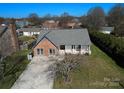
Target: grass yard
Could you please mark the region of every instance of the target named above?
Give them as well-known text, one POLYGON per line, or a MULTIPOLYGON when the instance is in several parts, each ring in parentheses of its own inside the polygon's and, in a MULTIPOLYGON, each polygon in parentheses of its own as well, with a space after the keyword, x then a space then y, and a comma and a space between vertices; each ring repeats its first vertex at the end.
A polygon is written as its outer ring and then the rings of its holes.
POLYGON ((22 50, 20 51, 19 51, 15 53, 14 53, 10 56, 9 56, 6 58, 5 58, 4 62, 6 63, 6 67, 4 68, 6 68, 4 72, 4 78, 0 80, 0 88, 2 89, 6 89, 11 88, 11 87, 17 79, 25 69, 27 65, 29 62, 27 59, 27 53, 29 53, 29 50, 22 50))
POLYGON ((24 41, 34 40, 33 39, 33 37, 29 36, 19 36, 19 40, 24 41))
POLYGON ((21 49, 31 49, 33 46, 36 40, 36 37, 34 36, 20 36, 18 37, 20 44, 21 42, 20 46, 21 44, 21 49))
POLYGON ((18 37, 20 41, 25 42, 31 43, 31 42, 35 41, 35 38, 30 36, 20 36, 18 37))
POLYGON ((94 45, 91 46, 92 54, 89 56, 84 56, 84 57, 79 67, 79 69, 77 69, 74 71, 70 73, 70 74, 72 81, 66 84, 64 82, 62 78, 61 77, 57 77, 54 81, 54 88, 74 88, 72 89, 79 88, 122 88, 119 83, 118 81, 120 80, 124 80, 124 69, 119 67, 119 66, 115 64, 114 60, 113 60, 102 51, 94 45))

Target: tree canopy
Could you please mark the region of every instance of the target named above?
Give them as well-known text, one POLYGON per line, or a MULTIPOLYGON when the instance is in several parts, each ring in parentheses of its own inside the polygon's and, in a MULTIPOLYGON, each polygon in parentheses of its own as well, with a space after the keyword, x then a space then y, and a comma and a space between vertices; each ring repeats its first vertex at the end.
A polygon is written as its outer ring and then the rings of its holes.
POLYGON ((105 26, 105 15, 104 10, 100 7, 96 7, 92 8, 88 11, 87 16, 87 23, 88 27, 92 29, 98 30, 101 28, 99 27, 105 26))
POLYGON ((112 8, 109 12, 108 17, 108 23, 110 26, 114 26, 115 28, 114 32, 113 33, 114 35, 119 36, 124 36, 124 6, 120 4, 118 4, 112 8))
POLYGON ((2 24, 3 23, 5 19, 2 17, 0 17, 0 24, 2 24))
POLYGON ((28 20, 30 22, 34 25, 39 25, 40 24, 40 20, 38 19, 40 19, 38 15, 35 13, 31 13, 30 15, 29 13, 28 20))

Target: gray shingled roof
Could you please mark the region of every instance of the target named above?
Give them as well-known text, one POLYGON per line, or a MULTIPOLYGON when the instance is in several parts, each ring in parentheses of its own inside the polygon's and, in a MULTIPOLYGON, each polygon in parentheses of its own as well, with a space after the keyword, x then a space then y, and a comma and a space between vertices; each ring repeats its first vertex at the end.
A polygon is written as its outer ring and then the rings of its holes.
POLYGON ((101 30, 104 31, 113 31, 114 29, 114 27, 102 27, 101 30))
POLYGON ((50 41, 56 45, 90 45, 91 43, 87 29, 70 29, 66 30, 46 30, 42 31, 37 40, 36 45, 45 37, 49 39, 50 41))
POLYGON ((7 27, 5 25, 4 27, 0 27, 0 38, 2 36, 7 29, 7 27))
POLYGON ((41 30, 41 28, 21 28, 20 30, 24 32, 40 32, 41 30))

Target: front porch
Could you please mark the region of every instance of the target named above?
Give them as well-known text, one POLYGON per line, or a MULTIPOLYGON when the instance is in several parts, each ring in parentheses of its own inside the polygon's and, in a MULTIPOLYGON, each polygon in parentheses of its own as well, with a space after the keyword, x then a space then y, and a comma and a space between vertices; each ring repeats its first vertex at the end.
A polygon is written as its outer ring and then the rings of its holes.
POLYGON ((68 54, 89 54, 90 55, 91 54, 90 45, 84 45, 86 46, 83 45, 61 45, 64 46, 62 49, 60 44, 59 50, 58 48, 58 53, 61 55, 63 55, 67 53, 68 54))

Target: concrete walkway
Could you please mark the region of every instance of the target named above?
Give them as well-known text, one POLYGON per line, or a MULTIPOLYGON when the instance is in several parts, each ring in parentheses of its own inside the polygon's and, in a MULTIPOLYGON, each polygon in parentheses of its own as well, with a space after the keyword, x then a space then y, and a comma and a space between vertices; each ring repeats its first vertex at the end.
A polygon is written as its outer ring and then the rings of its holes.
POLYGON ((42 56, 44 57, 34 57, 32 61, 30 62, 32 63, 29 63, 26 69, 20 76, 17 81, 16 81, 12 87, 12 89, 49 89, 53 88, 53 76, 51 76, 51 72, 49 70, 48 72, 48 67, 55 62, 51 60, 50 62, 49 58, 42 56))

